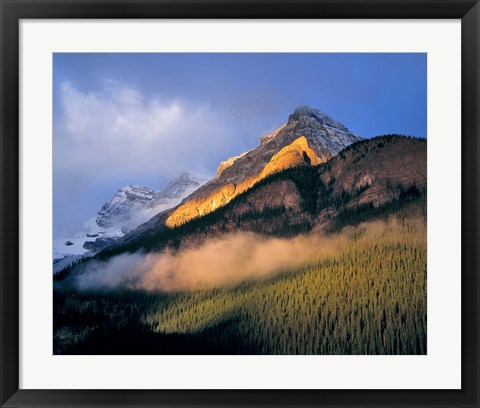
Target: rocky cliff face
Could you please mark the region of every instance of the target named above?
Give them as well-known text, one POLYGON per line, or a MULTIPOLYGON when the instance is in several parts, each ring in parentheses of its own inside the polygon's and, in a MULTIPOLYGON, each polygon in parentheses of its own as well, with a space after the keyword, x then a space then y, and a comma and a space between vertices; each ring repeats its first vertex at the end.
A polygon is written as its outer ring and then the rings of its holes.
POLYGON ((258 179, 262 179, 273 173, 281 171, 291 167, 302 165, 317 165, 323 162, 321 158, 317 155, 315 151, 309 147, 308 142, 305 136, 301 136, 290 144, 282 149, 272 157, 260 174, 258 179))
POLYGON ((217 176, 189 197, 173 213, 167 220, 167 225, 171 227, 180 225, 191 219, 208 213, 224 205, 253 185, 267 175, 279 170, 313 160, 310 164, 317 164, 327 161, 335 155, 342 149, 361 139, 352 133, 343 125, 320 111, 301 105, 289 118, 287 124, 262 137, 259 146, 236 157, 231 158, 221 163, 217 171, 217 176), (289 152, 282 150, 287 147, 289 152))

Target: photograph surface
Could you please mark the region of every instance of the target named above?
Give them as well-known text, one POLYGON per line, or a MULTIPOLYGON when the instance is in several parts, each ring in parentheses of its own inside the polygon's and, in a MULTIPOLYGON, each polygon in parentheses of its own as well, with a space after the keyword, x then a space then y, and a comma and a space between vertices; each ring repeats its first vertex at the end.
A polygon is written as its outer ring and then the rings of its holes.
POLYGON ((54 53, 53 66, 53 354, 130 355, 134 354, 355 355, 427 355, 427 55, 422 53, 54 53))

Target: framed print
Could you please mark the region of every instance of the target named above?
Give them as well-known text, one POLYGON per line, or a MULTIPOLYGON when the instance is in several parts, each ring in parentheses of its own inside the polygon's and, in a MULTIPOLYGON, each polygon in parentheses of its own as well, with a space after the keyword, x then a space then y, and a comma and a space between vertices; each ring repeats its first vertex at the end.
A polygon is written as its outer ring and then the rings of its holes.
POLYGON ((33 406, 478 406, 478 266, 479 6, 477 1, 286 1, 89 2, 85 1, 27 2, 0 0, 2 25, 1 66, 1 184, 1 406, 33 406))

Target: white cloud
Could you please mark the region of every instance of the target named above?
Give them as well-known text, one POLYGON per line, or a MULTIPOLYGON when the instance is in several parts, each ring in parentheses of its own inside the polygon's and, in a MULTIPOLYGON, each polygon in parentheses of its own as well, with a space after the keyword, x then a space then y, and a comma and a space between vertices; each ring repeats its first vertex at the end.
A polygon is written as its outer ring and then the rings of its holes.
POLYGON ((102 91, 83 93, 67 82, 61 86, 61 106, 63 110, 63 122, 55 131, 55 165, 58 170, 74 169, 100 177, 117 178, 119 174, 129 174, 133 176, 154 172, 167 175, 172 175, 185 168, 200 171, 211 165, 211 158, 220 155, 225 150, 228 128, 222 124, 221 118, 206 105, 194 106, 180 100, 163 102, 158 99, 145 100, 136 90, 109 81, 102 91))
POLYGON ((72 218, 81 213, 82 206, 92 206, 91 211, 97 212, 95 199, 92 195, 102 186, 109 185, 112 193, 124 184, 144 181, 149 187, 157 188, 168 179, 174 177, 185 169, 202 173, 213 172, 219 161, 235 152, 241 143, 221 115, 206 104, 196 105, 180 99, 164 101, 159 98, 145 98, 137 90, 114 81, 107 81, 100 90, 93 92, 83 92, 70 83, 63 83, 60 90, 59 118, 55 118, 54 145, 55 204, 58 211, 57 220, 61 218, 72 218))

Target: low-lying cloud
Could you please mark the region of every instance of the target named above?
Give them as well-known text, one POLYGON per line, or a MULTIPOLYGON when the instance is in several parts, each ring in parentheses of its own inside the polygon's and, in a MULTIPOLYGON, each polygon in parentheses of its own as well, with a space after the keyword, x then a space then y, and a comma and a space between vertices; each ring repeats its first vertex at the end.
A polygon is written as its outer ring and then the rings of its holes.
POLYGON ((304 266, 317 263, 333 257, 353 248, 360 251, 364 248, 380 242, 384 244, 407 241, 425 242, 425 219, 415 217, 408 221, 408 238, 402 234, 405 226, 401 227, 395 217, 387 221, 371 221, 355 227, 347 227, 337 234, 326 235, 316 232, 287 239, 267 237, 248 232, 237 232, 210 239, 195 247, 177 250, 167 249, 157 254, 144 254, 140 253, 119 255, 105 262, 91 261, 83 266, 84 270, 77 277, 77 284, 80 289, 115 289, 120 288, 153 291, 184 291, 210 288, 227 285, 232 285, 251 280, 267 278, 283 272, 294 271, 304 266))
POLYGON ((140 289, 150 291, 169 291, 192 290, 234 284, 248 280, 266 278, 275 274, 295 269, 312 262, 316 262, 332 254, 347 243, 345 237, 327 238, 321 235, 300 236, 292 239, 268 238, 251 233, 241 232, 229 234, 221 238, 211 239, 196 247, 174 251, 169 249, 157 254, 124 254, 117 256, 106 262, 91 262, 86 265, 84 273, 78 277, 78 284, 81 289, 108 288, 121 288, 140 289))

